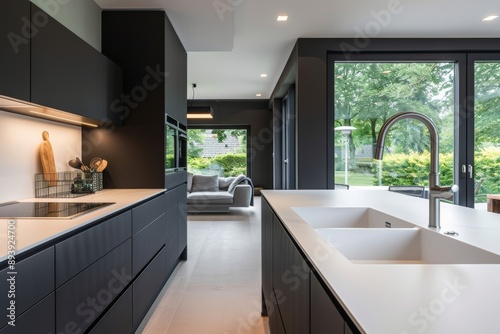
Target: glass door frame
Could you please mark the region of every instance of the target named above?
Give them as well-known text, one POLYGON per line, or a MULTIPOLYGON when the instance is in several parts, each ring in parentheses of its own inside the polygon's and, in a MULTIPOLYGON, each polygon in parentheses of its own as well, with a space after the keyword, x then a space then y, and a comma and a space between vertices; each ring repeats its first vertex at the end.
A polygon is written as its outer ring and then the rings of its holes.
MULTIPOLYGON (((327 69, 328 80, 327 89, 328 103, 327 101, 328 114, 327 118, 328 126, 328 146, 327 169, 328 173, 327 184, 328 189, 334 189, 335 171, 335 161, 334 150, 332 146, 335 140, 335 115, 334 102, 335 82, 334 69, 335 62, 447 62, 451 62, 455 63, 455 92, 454 107, 455 111, 454 124, 454 180, 459 186, 466 187, 466 183, 465 174, 460 173, 459 166, 464 164, 467 156, 466 147, 467 147, 466 136, 468 126, 467 121, 469 117, 467 108, 468 102, 466 97, 467 89, 467 53, 462 53, 424 52, 420 53, 416 52, 406 53, 385 51, 380 53, 368 52, 362 52, 355 54, 346 54, 338 52, 333 52, 328 54, 327 69)), ((460 190, 458 194, 454 200, 456 204, 465 205, 466 195, 460 190)))
POLYGON ((461 161, 460 165, 467 173, 461 173, 461 182, 459 186, 465 196, 459 196, 459 204, 468 207, 474 208, 475 204, 475 166, 474 162, 475 158, 475 75, 475 62, 480 61, 493 61, 500 62, 500 53, 491 53, 469 52, 467 55, 467 71, 466 94, 463 102, 465 113, 463 130, 465 134, 462 139, 461 147, 465 148, 465 152, 461 153, 461 161))

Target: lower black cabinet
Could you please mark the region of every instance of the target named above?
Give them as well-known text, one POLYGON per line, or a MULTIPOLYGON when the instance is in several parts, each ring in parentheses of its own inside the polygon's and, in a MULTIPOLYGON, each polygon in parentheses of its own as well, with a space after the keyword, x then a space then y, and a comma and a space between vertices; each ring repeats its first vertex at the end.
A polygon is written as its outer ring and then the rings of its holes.
MULTIPOLYGON (((11 290, 9 278, 13 275, 7 274, 12 271, 7 268, 0 271, 0 286, 2 293, 0 300, 0 306, 2 310, 8 310, 11 301, 15 301, 15 312, 16 316, 20 316, 26 311, 49 294, 54 291, 54 247, 50 247, 18 262, 15 267, 16 274, 13 276, 14 290, 11 290), (10 293, 11 297, 7 298, 10 293)), ((6 325, 10 319, 5 314, 0 319, 0 328, 6 325)))
POLYGON ((118 333, 123 334, 132 333, 133 329, 132 318, 132 287, 129 287, 126 291, 117 301, 101 320, 97 324, 89 333, 92 334, 103 334, 118 333))
POLYGON ((269 315, 270 334, 322 334, 326 333, 339 334, 347 334, 360 333, 354 326, 348 327, 352 322, 341 308, 340 304, 329 293, 298 248, 282 223, 274 212, 263 196, 262 205, 262 281, 263 315, 269 315))
POLYGON ((273 280, 274 292, 277 300, 283 300, 277 304, 282 318, 283 324, 287 334, 305 334, 309 333, 309 285, 310 271, 308 266, 295 246, 282 225, 276 216, 274 216, 273 245, 273 280))
POLYGON ((176 189, 177 193, 178 205, 177 204, 178 213, 177 217, 178 221, 178 248, 179 254, 183 260, 187 259, 187 184, 182 184, 176 189))
POLYGON ((314 274, 311 274, 311 334, 334 333, 343 334, 345 325, 342 317, 330 298, 314 274))
POLYGON ((165 248, 162 249, 144 270, 136 279, 133 284, 133 325, 136 329, 156 298, 157 294, 162 288, 166 278, 165 257, 165 248))
POLYGON ((87 330, 97 319, 112 303, 117 296, 131 283, 132 279, 131 252, 131 240, 129 239, 79 274, 56 290, 56 329, 58 333, 81 332, 87 330))
POLYGON ((178 248, 178 225, 177 212, 178 210, 176 205, 175 205, 166 211, 166 237, 165 241, 166 253, 166 268, 168 275, 172 272, 178 262, 179 257, 178 248))
POLYGON ((8 325, 1 330, 0 329, 0 334, 9 334, 32 333, 55 333, 55 294, 51 292, 51 294, 35 305, 16 319, 15 326, 16 327, 8 325))
POLYGON ((165 235, 166 231, 165 226, 166 222, 165 218, 165 214, 163 214, 153 222, 133 236, 132 240, 133 244, 133 254, 132 258, 133 270, 133 276, 135 277, 154 256, 163 246, 165 242, 165 235))

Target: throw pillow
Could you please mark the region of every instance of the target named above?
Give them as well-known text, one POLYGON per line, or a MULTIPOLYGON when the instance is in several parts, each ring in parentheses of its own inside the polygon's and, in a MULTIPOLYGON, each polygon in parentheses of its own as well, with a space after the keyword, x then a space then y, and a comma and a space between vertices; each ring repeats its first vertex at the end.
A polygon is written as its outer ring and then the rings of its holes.
POLYGON ((228 188, 228 192, 232 193, 237 185, 241 183, 246 177, 246 176, 241 174, 237 176, 229 186, 228 188))
POLYGON ((187 174, 187 191, 190 192, 192 191, 193 178, 193 174, 189 172, 187 174))
POLYGON ((226 177, 228 178, 223 177, 219 177, 218 181, 219 183, 219 189, 224 191, 228 190, 228 188, 233 181, 234 181, 235 177, 226 177))
POLYGON ((192 187, 191 190, 192 192, 211 191, 217 192, 219 187, 218 186, 218 175, 209 176, 201 175, 193 175, 192 187))

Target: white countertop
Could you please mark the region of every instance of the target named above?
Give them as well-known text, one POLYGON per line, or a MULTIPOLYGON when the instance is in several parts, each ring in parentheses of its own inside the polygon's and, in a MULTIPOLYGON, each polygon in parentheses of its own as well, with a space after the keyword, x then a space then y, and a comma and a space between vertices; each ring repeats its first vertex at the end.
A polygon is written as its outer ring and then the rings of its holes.
MULTIPOLYGON (((105 190, 89 195, 73 198, 35 198, 19 200, 19 202, 116 202, 113 204, 70 219, 14 219, 15 223, 14 233, 10 236, 15 236, 16 242, 16 247, 15 252, 18 257, 21 253, 48 242, 53 239, 61 236, 112 214, 156 195, 163 193, 166 189, 116 189, 112 190, 105 190)), ((0 219, 0 261, 4 261, 7 257, 8 248, 7 244, 9 219, 0 219)))
MULTIPOLYGON (((361 331, 370 334, 398 334, 431 333, 447 334, 500 333, 500 265, 490 264, 362 264, 349 262, 339 251, 332 247, 291 208, 296 207, 369 207, 410 222, 427 230, 428 220, 428 200, 385 191, 349 190, 309 190, 273 191, 265 190, 261 192, 285 226, 361 331)), ((441 203, 441 232, 452 230, 459 233, 456 239, 500 255, 500 214, 441 203)))

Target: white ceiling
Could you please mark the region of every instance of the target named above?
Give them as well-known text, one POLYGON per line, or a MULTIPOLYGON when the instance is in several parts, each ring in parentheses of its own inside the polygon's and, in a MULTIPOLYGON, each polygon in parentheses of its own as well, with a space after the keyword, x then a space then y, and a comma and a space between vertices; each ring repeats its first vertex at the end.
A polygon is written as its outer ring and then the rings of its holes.
POLYGON ((500 2, 496 0, 467 1, 463 0, 94 0, 102 9, 130 8, 139 9, 152 8, 165 10, 188 53, 188 77, 187 98, 192 99, 192 82, 197 84, 195 99, 266 99, 270 96, 298 37, 361 37, 363 33, 372 38, 381 37, 500 37, 500 18, 485 23, 481 20, 488 15, 500 15, 500 2), (279 14, 288 14, 288 22, 280 23, 275 20, 279 14), (264 73, 268 74, 266 78, 259 77, 264 73), (256 93, 261 93, 262 97, 256 97, 256 93))

